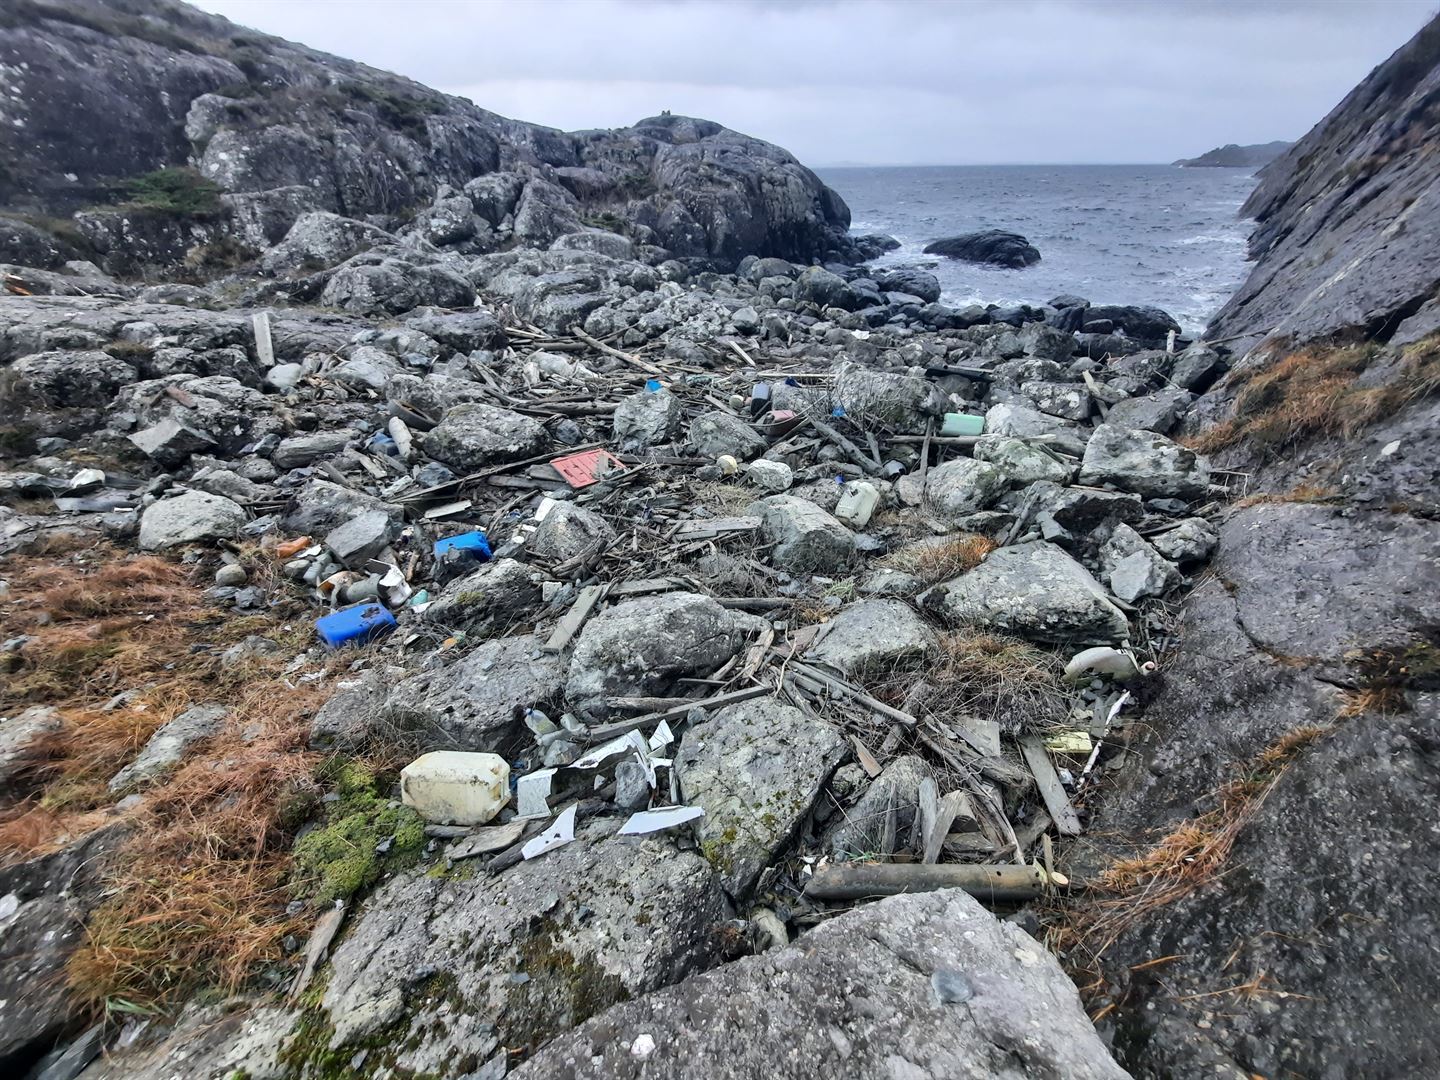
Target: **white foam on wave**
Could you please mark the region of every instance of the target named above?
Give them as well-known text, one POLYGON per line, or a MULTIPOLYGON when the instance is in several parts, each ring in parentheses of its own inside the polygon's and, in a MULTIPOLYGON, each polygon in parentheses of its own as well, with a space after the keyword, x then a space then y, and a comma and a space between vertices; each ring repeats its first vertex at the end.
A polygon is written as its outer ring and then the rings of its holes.
POLYGON ((1243 235, 1225 234, 1201 234, 1194 236, 1177 240, 1177 244, 1186 246, 1205 243, 1216 243, 1244 245, 1247 241, 1243 235))

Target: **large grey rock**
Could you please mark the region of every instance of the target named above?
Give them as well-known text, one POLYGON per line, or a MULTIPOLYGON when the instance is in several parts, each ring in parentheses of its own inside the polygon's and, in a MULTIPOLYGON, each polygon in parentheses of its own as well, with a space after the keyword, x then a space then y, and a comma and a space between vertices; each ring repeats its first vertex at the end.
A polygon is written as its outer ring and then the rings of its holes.
POLYGON ((373 225, 325 211, 312 211, 303 214, 296 220, 282 240, 265 252, 260 261, 261 268, 269 274, 284 274, 296 271, 324 269, 338 264, 358 253, 382 244, 394 242, 394 236, 373 225))
POLYGON ((1002 230, 991 229, 932 241, 923 250, 925 254, 937 254, 966 261, 1020 269, 1041 261, 1040 252, 1022 235, 1002 230))
POLYGON ((372 739, 383 738, 390 734, 384 706, 389 689, 404 675, 400 668, 382 667, 364 671, 353 679, 340 681, 312 720, 309 735, 309 746, 313 749, 351 752, 363 749, 372 739))
POLYGON ((439 425, 424 436, 423 447, 431 457, 461 472, 476 471, 490 466, 533 456, 543 450, 547 442, 546 430, 534 419, 499 407, 474 402, 457 405, 447 411, 439 425))
POLYGON ((997 466, 974 458, 955 458, 929 470, 925 484, 925 499, 936 513, 952 521, 988 508, 1006 491, 1008 483, 1007 475, 997 466))
POLYGON ((750 1080, 756 1076, 914 1080, 1001 1078, 1005 1080, 1124 1080, 1128 1074, 1116 1064, 1090 1024, 1074 986, 1055 959, 1019 927, 998 920, 960 889, 926 894, 894 897, 860 907, 822 924, 787 948, 749 957, 665 990, 614 1007, 552 1042, 513 1073, 517 1080, 605 1080, 661 1076, 681 1080, 750 1080))
POLYGON ((1214 526, 1202 518, 1187 518, 1176 523, 1175 527, 1148 538, 1151 545, 1164 557, 1177 563, 1198 562, 1208 558, 1218 542, 1218 534, 1214 526))
POLYGON ((1082 484, 1098 486, 1107 484, 1151 498, 1199 499, 1208 492, 1209 472, 1203 459, 1193 452, 1156 433, 1129 430, 1107 423, 1096 428, 1086 448, 1081 467, 1080 480, 1082 484))
POLYGON ((327 372, 328 377, 346 387, 361 391, 384 389, 390 380, 404 371, 403 365, 397 358, 384 350, 373 346, 361 345, 351 349, 347 357, 327 372))
POLYGON ((946 406, 945 396, 935 384, 917 375, 903 375, 872 370, 851 362, 844 362, 837 367, 832 400, 844 409, 846 414, 864 427, 881 426, 902 433, 924 433, 927 421, 943 414, 946 406))
POLYGON ((682 416, 681 403, 673 394, 663 388, 657 391, 641 391, 621 399, 614 413, 613 428, 615 438, 624 450, 636 450, 673 441, 679 433, 682 416))
POLYGON ((841 523, 814 503, 794 495, 773 495, 759 501, 750 507, 750 513, 760 516, 764 539, 773 546, 769 556, 773 564, 793 573, 842 574, 856 558, 855 536, 841 523))
POLYGON ((935 303, 940 299, 941 287, 935 275, 927 271, 913 267, 893 267, 877 270, 874 275, 878 285, 884 290, 904 293, 916 296, 926 303, 935 303))
POLYGON ((667 692, 677 678, 708 675, 733 657, 746 642, 753 620, 726 610, 711 598, 692 593, 676 592, 624 602, 591 618, 582 630, 569 663, 565 687, 570 706, 591 715, 604 716, 607 696, 652 695, 667 692))
POLYGON ((936 648, 937 638, 933 630, 908 604, 892 599, 871 599, 848 605, 828 625, 822 639, 806 653, 807 659, 832 668, 846 675, 901 663, 917 663, 936 648))
POLYGON ((335 1033, 312 1050, 318 1058, 329 1047, 357 1049, 369 1042, 366 1069, 385 1068, 392 1074, 456 1075, 456 1065, 484 1062, 503 1047, 536 1047, 615 1002, 676 981, 708 962, 718 945, 716 933, 730 913, 712 870, 697 853, 679 851, 667 837, 615 838, 615 821, 600 819, 578 826, 576 841, 509 869, 502 876, 436 877, 419 870, 400 875, 374 893, 333 954, 321 1006, 335 1033))
POLYGON ((1007 484, 1013 487, 1023 487, 1038 481, 1048 481, 1060 484, 1067 484, 1073 472, 1073 468, 1037 445, 1006 436, 984 436, 972 449, 972 455, 976 460, 992 464, 1002 473, 1007 484))
POLYGON ((993 435, 1004 435, 1024 438, 1043 437, 1047 445, 1067 454, 1078 457, 1082 455, 1090 435, 1089 431, 1072 422, 1020 405, 1001 403, 992 406, 985 414, 985 433, 993 435))
POLYGON ((1113 594, 1121 600, 1132 604, 1145 597, 1160 596, 1180 584, 1182 579, 1177 567, 1166 559, 1129 525, 1121 524, 1116 526, 1101 552, 1103 565, 1113 594))
POLYGON ((615 531, 603 517, 594 511, 571 502, 562 502, 553 506, 526 543, 526 550, 529 555, 554 562, 563 562, 601 546, 608 546, 615 538, 615 531))
POLYGON ((63 729, 63 723, 57 708, 46 706, 31 706, 13 716, 0 718, 0 785, 9 787, 26 771, 44 762, 46 748, 63 729))
POLYGON ((109 1048, 82 1073, 86 1080, 165 1080, 178 1077, 233 1078, 242 1076, 250 1080, 281 1080, 286 1071, 281 1057, 300 1020, 300 1010, 231 996, 222 1003, 191 1002, 159 1043, 153 1044, 144 1039, 124 1046, 117 1044, 109 1048))
POLYGON ((766 441, 752 425, 728 413, 715 410, 695 417, 690 426, 687 438, 688 449, 698 456, 713 458, 723 455, 730 455, 743 462, 763 454, 766 448, 766 441))
POLYGON ((1427 973, 1440 957, 1432 912, 1413 898, 1440 886, 1440 841, 1432 827, 1440 786, 1431 749, 1440 737, 1440 707, 1432 675, 1388 667, 1403 656, 1433 665, 1432 629, 1440 618, 1440 525, 1411 515, 1281 502, 1240 509, 1224 522, 1211 572, 1185 601, 1179 647, 1163 666, 1163 682, 1148 708, 1133 767, 1118 772, 1095 807, 1091 835, 1148 838, 1147 827, 1179 828, 1213 805, 1211 793, 1241 777, 1268 776, 1265 798, 1253 801, 1222 872, 1194 891, 1136 920, 1107 947, 1098 1007, 1116 1003, 1116 1053, 1144 1076, 1187 1075, 1199 1064, 1209 1075, 1405 1076, 1431 1074, 1440 1062, 1431 1033, 1440 996, 1427 973), (1293 996, 1278 1010, 1273 995, 1239 995, 1203 1029, 1195 1024, 1189 996, 1225 988, 1237 969, 1293 996), (1366 684, 1388 668, 1389 695, 1353 718, 1335 722, 1346 698, 1337 687, 1366 684), (1133 966, 1163 955, 1177 955, 1160 982, 1133 966), (1261 756, 1288 741, 1294 758, 1278 771, 1261 756), (1407 886, 1398 890, 1375 866, 1404 866, 1407 886), (1307 743, 1295 740, 1317 726, 1327 733, 1307 743), (1363 919, 1334 922, 1340 912, 1365 912, 1363 919), (1292 881, 1315 882, 1314 889, 1287 888, 1292 881))
POLYGON ((215 442, 208 434, 189 425, 174 417, 167 416, 156 423, 132 433, 127 437, 130 442, 154 461, 167 468, 176 468, 182 465, 192 454, 213 447, 215 442))
POLYGON ((145 550, 161 550, 185 544, 220 538, 234 538, 248 519, 245 510, 230 499, 200 491, 190 491, 172 498, 159 500, 146 508, 141 517, 138 545, 145 550))
POLYGON ((446 347, 465 353, 481 349, 502 349, 507 340, 503 325, 490 311, 480 308, 470 311, 452 312, 422 308, 406 317, 404 325, 426 335, 446 347))
POLYGON ((994 550, 973 570, 928 592, 921 599, 922 605, 957 625, 973 625, 1005 631, 1034 641, 1081 644, 1114 644, 1129 637, 1127 618, 1107 597, 1102 587, 1085 568, 1056 546, 1043 542, 1032 542, 994 550))
POLYGON ((383 510, 393 523, 404 520, 403 507, 329 481, 316 479, 310 481, 297 492, 292 506, 283 519, 283 526, 292 533, 321 536, 357 516, 371 510, 383 510))
POLYGON ((106 826, 53 854, 0 866, 0 943, 0 1061, 14 1063, 38 1060, 62 1034, 75 1026, 75 1009, 66 978, 66 965, 75 949, 85 941, 85 919, 98 899, 98 888, 109 859, 123 836, 123 830, 106 826))
POLYGON ((715 870, 728 894, 738 903, 746 898, 763 869, 793 837, 848 749, 843 735, 823 722, 810 719, 798 709, 767 698, 727 706, 700 724, 689 726, 674 757, 683 804, 703 807, 706 815, 696 824, 703 855, 715 870))
POLYGON ((134 760, 111 778, 108 785, 111 792, 120 792, 150 784, 178 765, 192 746, 219 733, 229 712, 226 707, 218 705, 196 705, 187 709, 154 733, 134 760))
POLYGON ((1034 520, 1044 537, 1087 558, 1096 553, 1118 523, 1138 524, 1145 517, 1145 511, 1140 496, 1133 493, 1110 492, 1080 487, 1065 487, 1049 481, 1039 481, 1031 485, 1026 495, 1033 498, 1034 520))
POLYGON ((465 657, 445 667, 426 670, 391 687, 383 712, 384 721, 402 731, 416 732, 425 750, 452 749, 481 752, 511 752, 520 748, 526 735, 518 719, 527 707, 550 713, 561 697, 564 680, 560 659, 540 651, 536 637, 528 635, 486 640, 465 657))
POLYGON ((1121 428, 1146 430, 1165 435, 1171 432, 1194 400, 1194 395, 1182 388, 1172 387, 1147 395, 1124 399, 1109 408, 1105 423, 1121 428))
POLYGON ((398 315, 423 306, 466 307, 475 301, 475 291, 466 279, 454 271, 421 259, 363 254, 352 257, 334 270, 320 297, 320 304, 363 315, 398 315))
POLYGON ((322 431, 292 436, 282 440, 271 455, 271 460, 278 468, 285 470, 304 467, 341 452, 354 436, 354 432, 347 429, 322 431))
POLYGON ((1065 332, 1042 322, 1036 322, 1025 325, 1020 332, 1020 339, 1027 355, 1067 364, 1075 350, 1075 339, 1072 333, 1065 332))
POLYGON ((1092 410, 1092 398, 1087 388, 1082 384, 1045 380, 1024 381, 1020 388, 1022 394, 1033 403, 1038 410, 1048 415, 1081 422, 1088 418, 1092 410))
POLYGON ((324 544, 340 563, 348 569, 358 570, 386 549, 392 538, 392 520, 385 510, 373 509, 362 513, 331 530, 324 537, 324 544))
POLYGON ((468 379, 431 373, 422 377, 409 372, 401 372, 391 376, 385 383, 385 395, 388 402, 439 419, 445 414, 446 410, 459 404, 487 402, 492 398, 484 386, 468 379))
POLYGON ((102 406, 109 403, 119 388, 136 381, 138 373, 130 363, 96 350, 37 352, 16 360, 9 368, 29 395, 48 406, 68 408, 102 406))
POLYGON ((485 564, 473 572, 449 583, 424 613, 425 621, 449 628, 462 628, 487 619, 503 626, 531 615, 541 602, 542 594, 538 571, 513 559, 501 558, 485 564))
POLYGON ((887 855, 910 845, 917 813, 919 788, 923 780, 932 777, 933 771, 923 759, 914 755, 904 755, 890 762, 869 785, 856 803, 845 811, 827 838, 834 858, 845 859, 887 855), (885 851, 892 818, 895 824, 892 848, 885 851))

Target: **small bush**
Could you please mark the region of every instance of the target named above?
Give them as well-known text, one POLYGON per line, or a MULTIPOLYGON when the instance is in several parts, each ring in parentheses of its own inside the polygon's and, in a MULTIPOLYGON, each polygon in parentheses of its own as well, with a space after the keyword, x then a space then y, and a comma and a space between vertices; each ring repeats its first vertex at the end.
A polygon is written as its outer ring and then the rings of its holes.
POLYGON ((122 186, 127 206, 188 218, 203 218, 216 216, 221 210, 220 196, 221 188, 192 168, 177 168, 165 168, 127 179, 122 186))
POLYGON ((926 541, 909 545, 881 560, 881 565, 911 574, 928 584, 935 584, 952 579, 974 568, 996 545, 992 540, 977 534, 960 534, 938 543, 926 541))

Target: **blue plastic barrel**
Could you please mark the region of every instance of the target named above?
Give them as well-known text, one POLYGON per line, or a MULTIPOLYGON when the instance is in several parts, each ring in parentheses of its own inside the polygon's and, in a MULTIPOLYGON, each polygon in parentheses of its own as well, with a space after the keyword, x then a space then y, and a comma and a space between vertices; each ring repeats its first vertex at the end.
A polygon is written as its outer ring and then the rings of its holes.
POLYGON ((493 554, 483 531, 477 530, 460 534, 437 541, 433 547, 433 555, 438 559, 443 558, 448 551, 458 554, 467 553, 479 561, 489 561, 493 554))
POLYGON ((396 618, 382 605, 377 603, 365 603, 337 611, 317 619, 315 625, 320 638, 330 647, 338 647, 353 641, 362 642, 387 632, 397 626, 396 618))

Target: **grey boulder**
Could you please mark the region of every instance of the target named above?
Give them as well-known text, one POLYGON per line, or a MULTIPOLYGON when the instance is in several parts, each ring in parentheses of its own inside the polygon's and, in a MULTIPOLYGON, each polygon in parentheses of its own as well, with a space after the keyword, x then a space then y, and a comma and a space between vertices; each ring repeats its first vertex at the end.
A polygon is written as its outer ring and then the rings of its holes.
POLYGON ((1096 428, 1085 450, 1079 479, 1081 484, 1099 486, 1109 484, 1121 490, 1135 492, 1147 498, 1175 498, 1190 501, 1203 497, 1208 492, 1209 472, 1203 460, 1192 451, 1152 432, 1132 431, 1107 423, 1096 428))
POLYGON ((604 716, 607 696, 653 695, 667 691, 678 677, 707 676, 733 657, 745 643, 756 620, 729 611, 710 598, 695 593, 676 592, 624 602, 592 618, 581 632, 570 660, 565 688, 570 706, 589 715, 604 716))
POLYGON ((918 807, 919 789, 922 782, 933 775, 930 766, 918 756, 906 755, 891 761, 866 789, 858 801, 843 814, 828 838, 832 853, 838 860, 892 854, 897 850, 910 845, 918 807), (892 819, 895 827, 893 835, 889 830, 892 819))
POLYGON ((936 513, 952 521, 988 508, 1007 490, 1008 482, 1006 474, 995 465, 972 458, 956 458, 928 471, 925 486, 925 499, 936 513))
POLYGON ((771 698, 730 705, 686 731, 675 759, 684 804, 703 807, 706 815, 696 824, 703 854, 716 871, 727 893, 738 902, 745 898, 763 870, 794 835, 847 750, 845 739, 835 729, 771 698))
POLYGON ((1073 472, 1073 468, 1041 447, 1016 438, 986 435, 971 449, 974 459, 994 465, 1002 474, 1010 487, 1023 487, 1039 481, 1048 481, 1061 484, 1067 484, 1073 472))
POLYGON ((196 705, 186 710, 154 733, 134 760, 109 780, 109 791, 120 792, 152 783, 179 764, 193 745, 219 733, 229 710, 220 705, 196 705))
POLYGON ((1151 431, 1163 435, 1170 433, 1194 400, 1194 395, 1182 388, 1167 388, 1148 395, 1124 399, 1111 406, 1106 417, 1107 424, 1122 428, 1151 431))
POLYGON ((992 406, 985 414, 985 433, 1026 438, 1040 438, 1055 449, 1077 457, 1084 453, 1089 431, 1072 421, 1048 415, 1033 408, 1009 403, 1001 403, 992 406))
POLYGON ((529 555, 554 562, 563 562, 599 548, 607 547, 615 538, 615 531, 603 517, 595 512, 571 502, 554 504, 526 543, 526 551, 529 555))
POLYGON ((614 436, 623 450, 634 450, 671 442, 679 435, 682 412, 679 400, 666 389, 654 391, 641 391, 621 399, 616 408, 613 421, 614 436))
POLYGON ((832 668, 845 675, 922 659, 937 647, 936 634, 908 604, 896 599, 869 599, 847 606, 828 624, 824 636, 805 654, 808 660, 832 668))
POLYGON ((1142 598, 1162 595, 1181 583, 1182 578, 1176 566, 1166 559, 1130 526, 1122 523, 1116 526, 1101 552, 1102 560, 1111 589, 1115 596, 1128 603, 1134 603, 1142 598))
POLYGON ((502 625, 518 620, 531 613, 541 602, 542 594, 538 573, 530 567, 513 559, 501 558, 483 565, 472 573, 449 583, 423 614, 426 622, 449 628, 467 627, 487 619, 502 625))
POLYGON ((973 570, 922 595, 921 604, 953 624, 981 626, 1041 642, 1087 644, 1113 644, 1128 638, 1128 621, 1089 572, 1057 546, 1039 541, 994 550, 973 570))
POLYGON ((773 495, 751 505, 750 513, 760 516, 764 539, 773 545, 771 560, 774 565, 793 573, 840 573, 847 569, 857 556, 854 536, 844 525, 814 503, 794 495, 773 495))
POLYGON ((474 402, 457 405, 446 412, 440 424, 424 436, 423 447, 430 457, 460 471, 473 471, 535 455, 543 449, 547 441, 545 429, 535 420, 503 408, 474 402))
POLYGON ((190 491, 173 498, 160 500, 148 507, 142 514, 139 533, 139 544, 142 549, 154 551, 207 540, 235 537, 248 519, 245 510, 232 500, 202 491, 190 491))
POLYGON ((1129 1075, 1117 1065, 1089 1022, 1073 984, 1052 955, 1017 926, 1000 921, 959 889, 893 898, 854 909, 817 927, 792 946, 743 959, 666 990, 615 1006, 548 1044, 512 1074, 517 1080, 667 1077, 676 1080, 744 1080, 764 1076, 952 1080, 963 1077, 1022 1080, 1124 1080, 1129 1075))
POLYGON ((697 456, 713 458, 723 455, 731 455, 739 461, 746 461, 759 456, 766 450, 766 441, 753 426, 726 412, 715 410, 697 416, 691 423, 687 438, 687 446, 697 456))
POLYGON ((1204 518, 1187 518, 1176 523, 1175 527, 1149 538, 1150 544, 1164 557, 1177 563, 1198 562, 1207 559, 1214 550, 1218 542, 1218 531, 1204 518))

